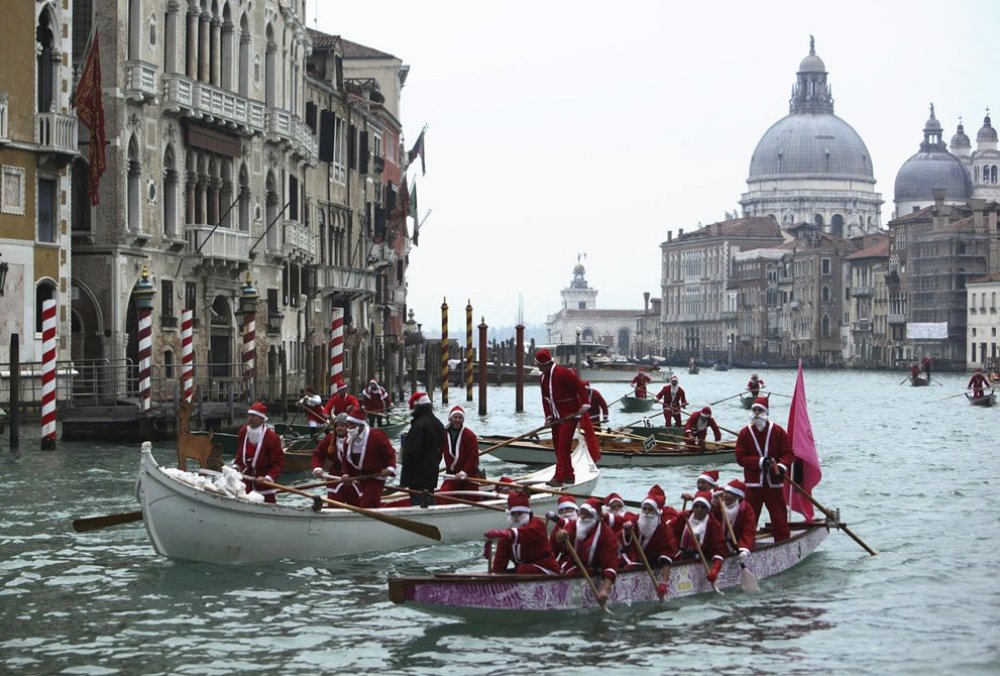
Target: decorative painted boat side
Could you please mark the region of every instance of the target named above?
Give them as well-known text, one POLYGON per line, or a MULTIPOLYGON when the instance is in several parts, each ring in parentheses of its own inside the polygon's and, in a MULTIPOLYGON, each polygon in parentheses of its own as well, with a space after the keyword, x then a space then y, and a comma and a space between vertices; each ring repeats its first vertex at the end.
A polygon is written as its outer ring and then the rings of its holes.
MULTIPOLYGON (((735 456, 731 447, 717 448, 713 442, 708 442, 706 452, 691 452, 684 450, 668 450, 663 445, 644 453, 641 441, 631 441, 619 442, 601 439, 601 459, 597 462, 598 466, 604 468, 680 466, 690 464, 716 464, 734 462, 735 456)), ((555 460, 551 439, 537 441, 521 441, 512 443, 492 451, 491 455, 506 462, 539 466, 549 465, 555 460)), ((480 447, 484 448, 506 441, 505 437, 488 437, 480 437, 480 447)))
POLYGON ((624 396, 621 401, 622 405, 622 411, 627 412, 633 412, 640 413, 650 411, 654 402, 654 399, 649 397, 645 398, 638 398, 630 396, 624 396))
POLYGON ((997 404, 997 398, 994 390, 989 391, 991 392, 981 397, 975 397, 969 393, 966 393, 965 395, 970 404, 974 406, 991 407, 997 404))
MULTIPOLYGON (((326 559, 344 555, 395 550, 434 542, 409 531, 342 509, 324 509, 319 513, 312 511, 310 501, 296 496, 281 496, 277 505, 258 504, 206 491, 176 479, 157 464, 149 447, 144 444, 136 490, 148 536, 156 552, 171 558, 214 563, 246 563, 286 558, 299 560, 326 559)), ((495 511, 461 504, 451 504, 428 507, 383 507, 379 512, 437 526, 444 541, 480 538, 484 531, 497 526, 500 515, 495 511)), ((584 447, 572 456, 578 484, 565 488, 574 492, 591 494, 600 476, 584 447)), ((540 494, 531 498, 536 513, 543 514, 554 507, 558 496, 540 494)), ((525 478, 526 482, 542 482, 552 478, 555 467, 548 467, 525 478)), ((506 498, 483 502, 506 508, 506 498)), ((403 495, 385 497, 387 503, 403 495)))
MULTIPOLYGON (((389 599, 394 602, 425 611, 474 619, 488 617, 493 621, 523 621, 526 617, 555 612, 594 612, 597 608, 594 595, 584 579, 577 576, 527 576, 482 573, 390 578, 388 584, 389 599)), ((829 534, 827 525, 811 524, 783 543, 760 544, 750 555, 746 565, 760 580, 772 577, 792 567, 810 555, 829 534)), ((656 590, 644 567, 619 573, 608 603, 609 607, 659 603, 656 590)), ((671 568, 667 599, 680 598, 714 591, 698 561, 678 563, 671 568)), ((720 590, 740 586, 739 557, 732 556, 725 562, 717 580, 720 590)))

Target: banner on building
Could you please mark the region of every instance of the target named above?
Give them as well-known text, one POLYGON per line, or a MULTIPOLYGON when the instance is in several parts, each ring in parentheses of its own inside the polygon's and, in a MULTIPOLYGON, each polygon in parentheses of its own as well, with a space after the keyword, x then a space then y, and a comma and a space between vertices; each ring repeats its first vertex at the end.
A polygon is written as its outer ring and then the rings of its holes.
POLYGON ((940 340, 948 338, 948 322, 927 323, 909 322, 906 325, 906 338, 909 340, 940 340))

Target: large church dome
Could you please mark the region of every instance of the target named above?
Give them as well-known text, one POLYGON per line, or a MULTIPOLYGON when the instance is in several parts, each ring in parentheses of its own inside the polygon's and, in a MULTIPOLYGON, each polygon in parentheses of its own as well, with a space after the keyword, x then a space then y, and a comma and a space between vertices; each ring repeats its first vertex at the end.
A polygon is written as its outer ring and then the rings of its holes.
POLYGON ((760 140, 752 156, 748 180, 799 177, 834 177, 874 182, 873 168, 868 150, 862 139, 850 125, 832 113, 793 112, 770 127, 760 140))
POLYGON ((930 116, 924 127, 924 140, 920 145, 920 150, 905 162, 898 171, 895 182, 894 197, 900 216, 905 213, 907 209, 900 209, 901 203, 910 202, 910 207, 933 203, 933 189, 945 189, 945 200, 949 202, 962 202, 972 197, 972 186, 970 177, 960 159, 948 151, 943 140, 943 130, 935 116, 932 104, 930 116))

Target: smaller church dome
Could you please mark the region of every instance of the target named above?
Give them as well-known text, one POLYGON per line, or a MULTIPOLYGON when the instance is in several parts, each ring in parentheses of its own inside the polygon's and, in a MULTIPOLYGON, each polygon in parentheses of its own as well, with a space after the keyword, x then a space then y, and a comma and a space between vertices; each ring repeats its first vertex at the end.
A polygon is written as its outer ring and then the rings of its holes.
POLYGON ((964 130, 964 125, 960 122, 957 127, 956 133, 952 137, 949 145, 953 149, 962 149, 971 148, 971 142, 964 130))
POLYGON ((991 126, 991 117, 987 114, 984 119, 983 127, 977 132, 977 143, 996 143, 998 140, 998 135, 996 129, 991 126))
POLYGON ((826 73, 825 65, 821 58, 816 55, 815 50, 815 42, 813 36, 810 36, 810 50, 808 55, 800 62, 799 73, 826 73))
POLYGON ((582 264, 578 262, 573 269, 573 274, 579 276, 583 276, 585 273, 585 268, 582 264))
POLYGON ((933 190, 938 189, 946 190, 945 199, 951 201, 962 201, 972 197, 972 187, 970 177, 960 159, 948 151, 941 139, 942 128, 935 116, 932 103, 929 117, 923 129, 924 139, 920 146, 919 152, 912 156, 902 165, 897 174, 894 187, 894 197, 896 202, 907 201, 929 201, 933 199, 933 190))

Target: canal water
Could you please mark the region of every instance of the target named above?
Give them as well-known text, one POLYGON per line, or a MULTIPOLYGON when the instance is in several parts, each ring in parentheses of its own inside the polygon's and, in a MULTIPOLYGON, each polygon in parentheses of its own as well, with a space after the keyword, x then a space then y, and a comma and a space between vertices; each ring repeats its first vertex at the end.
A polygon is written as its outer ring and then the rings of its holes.
MULTIPOLYGON (((140 523, 76 534, 70 524, 75 517, 136 510, 134 482, 139 459, 139 444, 60 443, 56 451, 39 451, 37 429, 26 425, 20 451, 11 453, 6 435, 0 445, 0 506, 0 674, 189 674, 362 672, 495 674, 537 671, 596 674, 714 671, 730 674, 789 673, 999 673, 1000 661, 1000 461, 997 456, 1000 409, 972 408, 961 395, 966 375, 934 375, 939 384, 917 389, 900 383, 904 373, 806 371, 809 411, 825 477, 813 493, 880 554, 871 558, 849 537, 834 530, 815 555, 785 574, 762 581, 762 594, 729 592, 644 608, 501 625, 431 616, 389 602, 386 591, 387 576, 484 569, 481 541, 440 545, 312 563, 281 560, 262 565, 226 566, 170 561, 155 554, 140 523)), ((524 414, 515 414, 512 386, 489 389, 490 414, 480 417, 462 390, 451 389, 451 401, 467 407, 469 426, 481 433, 518 434, 541 424, 537 386, 526 390, 524 414)), ((650 484, 660 483, 675 507, 703 467, 604 470, 597 489, 641 500, 650 484)), ((700 406, 740 391, 750 373, 709 371, 679 376, 692 404, 700 406)), ((786 423, 794 370, 764 370, 775 421, 786 423)), ((735 398, 713 407, 722 425, 736 430, 748 416, 735 398)), ((171 464, 175 448, 164 442, 153 447, 159 461, 171 464)), ((626 391, 627 384, 599 384, 609 402, 626 391)), ((518 470, 491 459, 484 462, 491 476, 518 470)), ((723 481, 739 476, 735 463, 721 466, 723 481)), ((611 422, 625 424, 635 419, 615 410, 611 422)))

